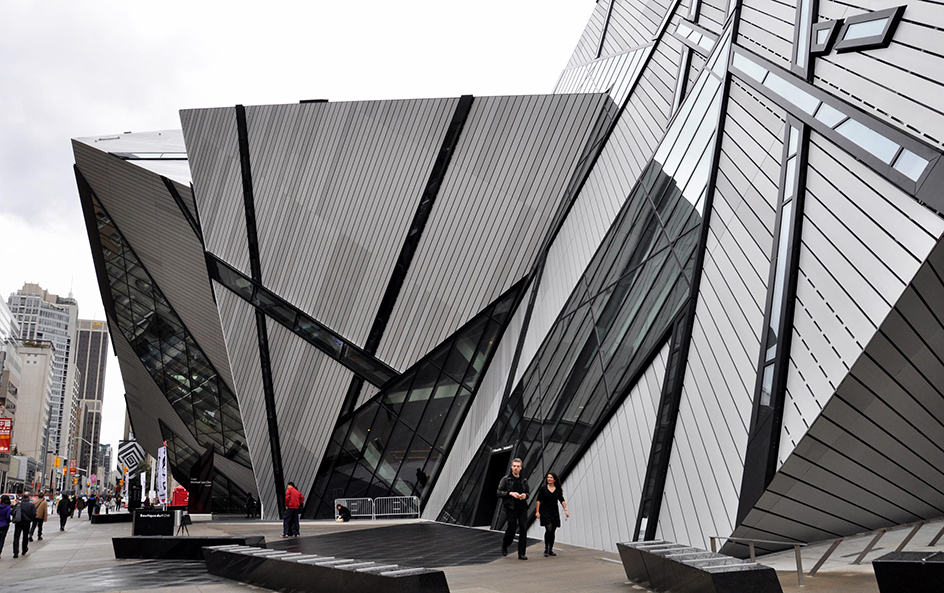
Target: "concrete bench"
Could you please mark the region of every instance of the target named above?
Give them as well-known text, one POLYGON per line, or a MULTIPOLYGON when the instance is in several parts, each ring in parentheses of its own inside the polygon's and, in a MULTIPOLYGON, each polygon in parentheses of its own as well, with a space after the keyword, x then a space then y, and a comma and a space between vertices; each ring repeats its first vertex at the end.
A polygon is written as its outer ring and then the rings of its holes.
POLYGON ((316 590, 322 593, 372 593, 378 591, 394 593, 448 593, 449 589, 444 573, 440 570, 406 567, 388 563, 381 563, 336 557, 297 553, 234 545, 208 547, 204 549, 204 559, 210 574, 269 589, 290 593, 301 593, 316 590))
POLYGON ((658 592, 681 591, 695 591, 707 593, 783 593, 775 570, 770 567, 693 547, 666 541, 648 541, 616 544, 629 581, 658 592))

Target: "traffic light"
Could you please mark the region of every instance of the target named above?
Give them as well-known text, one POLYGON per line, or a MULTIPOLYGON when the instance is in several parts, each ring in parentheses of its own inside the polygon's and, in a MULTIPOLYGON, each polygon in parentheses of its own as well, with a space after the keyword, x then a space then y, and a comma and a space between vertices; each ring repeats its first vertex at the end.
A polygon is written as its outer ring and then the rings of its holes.
POLYGON ((78 484, 78 478, 73 477, 73 484, 74 486, 78 484))
POLYGON ((62 463, 62 458, 57 456, 54 459, 54 467, 57 468, 61 467, 62 463))

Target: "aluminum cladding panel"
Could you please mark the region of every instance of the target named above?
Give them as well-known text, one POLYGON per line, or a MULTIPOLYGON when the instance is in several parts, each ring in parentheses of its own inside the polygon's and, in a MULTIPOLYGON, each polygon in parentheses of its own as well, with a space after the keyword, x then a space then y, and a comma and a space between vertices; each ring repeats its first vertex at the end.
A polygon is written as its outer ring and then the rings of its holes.
POLYGON ((231 108, 181 110, 180 116, 192 174, 196 202, 207 250, 248 276, 250 271, 246 222, 235 110, 231 108))
POLYGON ((708 535, 729 534, 734 527, 750 420, 765 302, 780 172, 784 120, 779 109, 732 82, 723 132, 718 174, 709 225, 709 234, 676 430, 656 537, 708 549, 708 535))
POLYGON ((458 99, 429 100, 320 103, 247 107, 246 113, 263 285, 353 342, 364 345, 431 172, 458 99))
POLYGON ((573 172, 608 97, 602 94, 586 95, 556 95, 476 98, 463 131, 378 351, 378 356, 396 368, 408 367, 528 273, 562 199, 573 172))

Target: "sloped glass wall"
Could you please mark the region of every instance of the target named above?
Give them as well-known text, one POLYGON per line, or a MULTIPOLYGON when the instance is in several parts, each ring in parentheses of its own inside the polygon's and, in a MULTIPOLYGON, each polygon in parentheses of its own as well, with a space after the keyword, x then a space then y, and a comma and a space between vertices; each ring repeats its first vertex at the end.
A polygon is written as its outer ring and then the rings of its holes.
POLYGON ((306 518, 331 518, 334 514, 334 499, 341 498, 400 496, 418 496, 424 503, 447 455, 491 357, 523 289, 521 281, 386 388, 353 413, 340 419, 333 433, 320 467, 304 514, 306 518))

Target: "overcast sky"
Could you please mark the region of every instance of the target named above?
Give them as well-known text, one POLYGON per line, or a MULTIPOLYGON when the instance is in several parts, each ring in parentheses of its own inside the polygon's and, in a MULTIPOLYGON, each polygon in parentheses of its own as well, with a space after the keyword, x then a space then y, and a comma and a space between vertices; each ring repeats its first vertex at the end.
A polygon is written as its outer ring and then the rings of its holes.
MULTIPOLYGON (((550 93, 594 8, 594 0, 388 0, 280 2, 203 1, 5 0, 0 3, 0 286, 3 300, 28 280, 62 296, 73 290, 83 318, 105 319, 72 170, 70 138, 123 132, 179 128, 178 109, 246 104, 294 103, 301 99, 349 100, 550 93)), ((123 387, 116 358, 108 361, 102 439, 116 447, 124 424, 123 387)))

